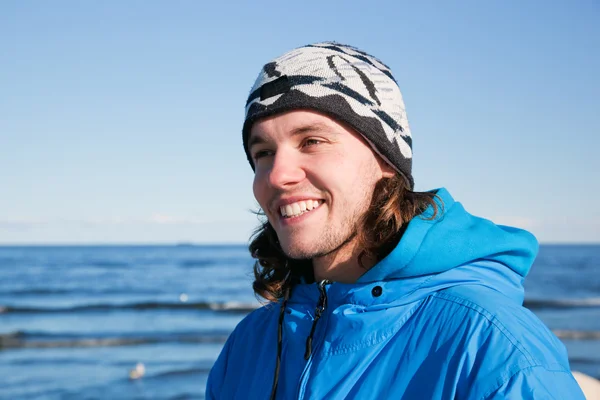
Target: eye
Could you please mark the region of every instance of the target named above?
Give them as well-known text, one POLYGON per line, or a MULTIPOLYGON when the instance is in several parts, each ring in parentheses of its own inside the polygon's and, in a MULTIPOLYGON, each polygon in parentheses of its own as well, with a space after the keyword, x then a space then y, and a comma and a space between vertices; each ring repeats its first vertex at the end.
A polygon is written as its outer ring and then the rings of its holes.
POLYGON ((323 143, 323 141, 319 139, 313 138, 309 138, 304 141, 303 146, 308 146, 308 147, 321 144, 323 143))
POLYGON ((256 161, 265 157, 270 156, 273 154, 273 151, 269 150, 258 150, 260 151, 256 151, 253 155, 252 158, 256 161))

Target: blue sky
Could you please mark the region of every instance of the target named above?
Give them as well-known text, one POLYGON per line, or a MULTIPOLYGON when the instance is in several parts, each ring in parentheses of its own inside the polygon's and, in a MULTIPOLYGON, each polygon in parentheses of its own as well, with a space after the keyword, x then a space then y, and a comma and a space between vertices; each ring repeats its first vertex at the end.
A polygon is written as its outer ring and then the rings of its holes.
POLYGON ((244 243, 257 222, 251 187, 252 175, 240 143, 244 101, 263 63, 293 48, 316 41, 333 40, 362 48, 390 65, 403 92, 414 141, 414 175, 418 191, 445 186, 471 213, 532 231, 541 242, 600 242, 600 178, 600 129, 597 121, 600 90, 600 3, 594 0, 571 2, 548 1, 372 2, 322 2, 64 1, 42 2, 9 0, 0 3, 0 244, 85 243, 170 243, 184 241, 211 243, 244 243))

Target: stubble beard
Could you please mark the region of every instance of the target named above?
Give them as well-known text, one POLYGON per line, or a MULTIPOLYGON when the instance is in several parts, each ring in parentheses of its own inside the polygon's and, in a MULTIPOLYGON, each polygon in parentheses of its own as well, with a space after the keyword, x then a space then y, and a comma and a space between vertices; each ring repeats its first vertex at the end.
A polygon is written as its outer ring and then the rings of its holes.
POLYGON ((368 204, 364 204, 352 214, 348 215, 343 219, 338 227, 326 227, 324 231, 320 232, 315 232, 314 239, 309 239, 310 243, 301 245, 294 243, 293 240, 284 247, 282 249, 289 258, 301 260, 305 260, 330 256, 341 250, 350 243, 356 237, 358 230, 358 225, 368 208, 368 204))
POLYGON ((311 245, 299 246, 291 243, 283 249, 284 253, 290 258, 294 259, 303 260, 325 257, 335 253, 351 242, 356 235, 356 224, 350 225, 348 220, 346 221, 341 229, 336 229, 336 232, 328 231, 324 232, 319 235, 315 236, 315 240, 311 245))
MULTIPOLYGON (((308 239, 308 243, 301 244, 288 240, 287 246, 281 246, 284 253, 289 258, 301 260, 306 260, 331 256, 342 250, 351 243, 357 234, 359 226, 358 226, 371 204, 375 184, 371 187, 363 187, 363 192, 358 198, 362 199, 361 204, 350 214, 346 214, 338 226, 326 225, 324 230, 320 232, 316 232, 308 239)), ((350 204, 340 204, 338 208, 338 213, 352 208, 350 204)))

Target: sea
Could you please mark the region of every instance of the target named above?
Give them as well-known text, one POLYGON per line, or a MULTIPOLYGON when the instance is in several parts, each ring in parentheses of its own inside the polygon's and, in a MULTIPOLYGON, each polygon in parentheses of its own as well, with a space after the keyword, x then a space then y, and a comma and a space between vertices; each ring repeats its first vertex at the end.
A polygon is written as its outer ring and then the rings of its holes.
MULTIPOLYGON (((236 325, 246 314, 261 305, 251 290, 253 262, 245 245, 182 245, 156 246, 0 246, 0 399, 203 399, 207 376, 227 337, 236 325)), ((600 378, 600 245, 543 245, 525 284, 526 304, 566 345, 572 369, 600 378)))

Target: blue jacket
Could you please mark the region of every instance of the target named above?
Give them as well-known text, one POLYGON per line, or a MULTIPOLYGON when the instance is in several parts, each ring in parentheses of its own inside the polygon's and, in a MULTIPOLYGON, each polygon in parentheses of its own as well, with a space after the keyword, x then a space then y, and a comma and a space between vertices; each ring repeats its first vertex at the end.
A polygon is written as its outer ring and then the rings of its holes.
MULTIPOLYGON (((397 247, 384 259, 368 271, 354 284, 333 283, 322 287, 327 301, 325 310, 315 326, 311 356, 305 361, 306 342, 312 328, 316 306, 321 294, 317 284, 300 284, 295 286, 284 313, 281 364, 277 393, 277 399, 514 399, 585 399, 571 372, 565 347, 533 314, 522 306, 524 294, 522 283, 537 253, 537 240, 529 233, 518 229, 496 225, 487 220, 472 216, 442 188, 437 192, 443 203, 443 212, 433 221, 418 217, 411 221, 397 247)), ((256 310, 240 322, 226 343, 209 376, 206 392, 206 399, 269 399, 276 365, 278 334, 279 304, 271 304, 256 310)))

